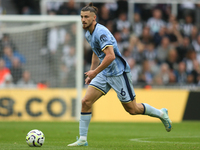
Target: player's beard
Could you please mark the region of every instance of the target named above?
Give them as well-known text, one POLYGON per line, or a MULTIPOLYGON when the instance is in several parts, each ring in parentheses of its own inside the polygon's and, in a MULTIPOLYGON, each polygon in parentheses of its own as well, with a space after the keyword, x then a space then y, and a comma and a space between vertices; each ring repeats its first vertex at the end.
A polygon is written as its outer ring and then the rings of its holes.
POLYGON ((83 25, 83 29, 88 30, 92 25, 92 21, 89 25, 84 27, 83 25))

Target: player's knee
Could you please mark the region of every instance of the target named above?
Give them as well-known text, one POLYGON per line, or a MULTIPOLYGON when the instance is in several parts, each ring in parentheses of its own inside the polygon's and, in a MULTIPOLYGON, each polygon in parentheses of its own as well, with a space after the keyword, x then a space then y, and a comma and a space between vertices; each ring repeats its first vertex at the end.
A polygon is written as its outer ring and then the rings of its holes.
POLYGON ((137 112, 133 110, 128 113, 131 115, 137 115, 137 112))
POLYGON ((130 110, 132 109, 128 110, 125 110, 131 115, 137 115, 137 112, 134 110, 130 110))
POLYGON ((131 115, 137 115, 138 114, 137 107, 132 107, 134 106, 129 107, 128 106, 124 107, 127 112, 131 115))
POLYGON ((85 108, 91 108, 92 106, 92 105, 91 101, 85 98, 83 99, 82 100, 82 107, 85 108))

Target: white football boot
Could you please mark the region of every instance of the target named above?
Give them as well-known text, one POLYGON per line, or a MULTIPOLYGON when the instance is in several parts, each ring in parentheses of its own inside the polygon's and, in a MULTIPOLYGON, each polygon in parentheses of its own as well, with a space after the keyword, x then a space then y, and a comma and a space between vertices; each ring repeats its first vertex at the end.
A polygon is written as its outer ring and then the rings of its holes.
POLYGON ((75 142, 67 145, 70 146, 88 146, 88 142, 85 140, 84 140, 79 139, 75 142))
POLYGON ((172 122, 169 118, 168 114, 168 110, 166 108, 162 108, 161 110, 163 113, 160 119, 161 119, 161 120, 164 125, 167 132, 170 132, 172 128, 172 122))

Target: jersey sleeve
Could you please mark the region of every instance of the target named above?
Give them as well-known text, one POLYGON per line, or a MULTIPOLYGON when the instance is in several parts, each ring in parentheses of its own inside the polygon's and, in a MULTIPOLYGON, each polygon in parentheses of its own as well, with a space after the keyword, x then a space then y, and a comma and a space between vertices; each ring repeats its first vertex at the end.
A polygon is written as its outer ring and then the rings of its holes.
POLYGON ((96 37, 97 42, 98 42, 100 47, 102 51, 107 47, 109 46, 113 46, 112 42, 112 38, 108 31, 106 30, 101 29, 101 30, 98 31, 96 37))

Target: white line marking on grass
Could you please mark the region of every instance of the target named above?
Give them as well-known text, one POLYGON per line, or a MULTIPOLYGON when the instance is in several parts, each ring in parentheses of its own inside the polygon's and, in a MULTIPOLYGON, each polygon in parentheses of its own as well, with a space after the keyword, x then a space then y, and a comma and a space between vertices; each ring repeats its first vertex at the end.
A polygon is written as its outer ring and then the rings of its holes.
MULTIPOLYGON (((200 144, 200 142, 180 142, 166 141, 152 141, 152 139, 158 138, 156 137, 154 138, 137 138, 131 139, 129 140, 135 142, 150 143, 161 143, 176 144, 200 144)), ((178 136, 180 137, 171 137, 163 138, 159 137, 159 139, 164 139, 162 140, 169 138, 181 138, 179 139, 184 138, 199 138, 200 136, 184 136, 186 137, 182 136, 178 136)))

